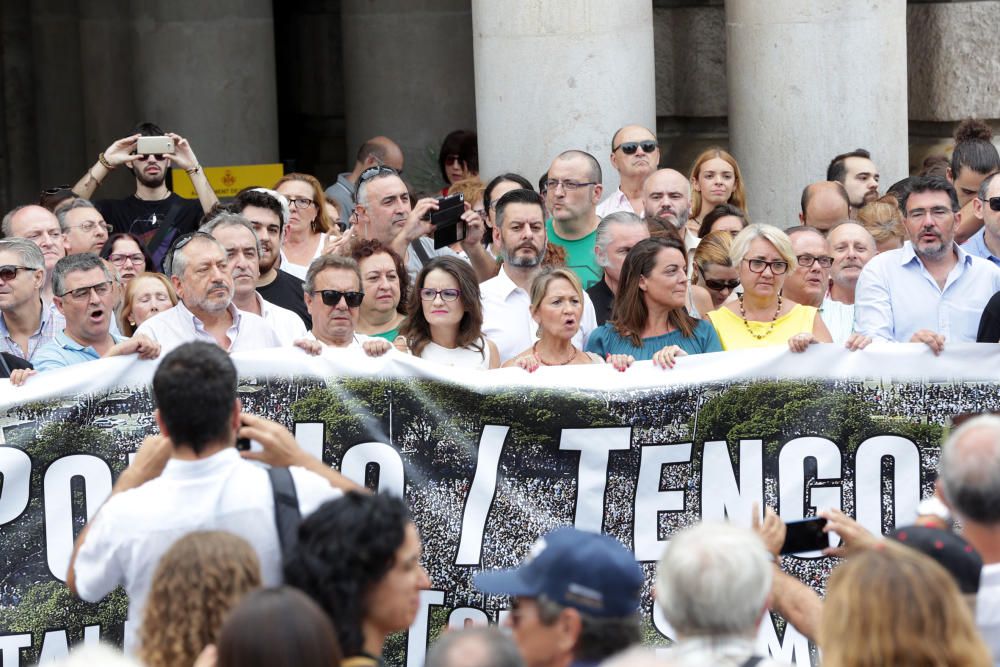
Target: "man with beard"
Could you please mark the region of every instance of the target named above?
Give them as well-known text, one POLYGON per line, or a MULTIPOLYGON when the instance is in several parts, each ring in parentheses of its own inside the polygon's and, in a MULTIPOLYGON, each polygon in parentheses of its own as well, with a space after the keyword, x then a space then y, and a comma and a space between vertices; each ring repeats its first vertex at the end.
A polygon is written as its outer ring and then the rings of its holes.
POLYGON ((165 353, 186 342, 198 340, 215 343, 229 353, 281 346, 280 341, 272 328, 258 315, 238 310, 232 302, 234 286, 225 249, 215 238, 203 232, 195 232, 178 240, 167 257, 168 272, 180 300, 175 307, 155 315, 141 324, 135 333, 144 335, 159 343, 165 353))
POLYGON ((836 156, 828 166, 827 175, 827 180, 841 183, 846 189, 850 205, 850 218, 855 218, 859 209, 865 204, 877 199, 880 174, 868 151, 860 148, 854 151, 836 156))
POLYGON ((943 350, 945 342, 975 342, 982 311, 993 294, 1000 290, 1000 268, 985 259, 972 256, 954 242, 954 235, 960 219, 958 200, 953 186, 941 177, 914 177, 910 183, 910 189, 901 200, 905 226, 911 243, 902 248, 881 253, 872 259, 861 272, 856 288, 855 331, 877 340, 923 342, 937 355, 943 350))
POLYGON ((295 313, 309 330, 313 325, 303 297, 302 281, 279 268, 281 247, 286 223, 290 214, 287 200, 278 192, 264 188, 254 188, 240 192, 229 206, 233 211, 240 214, 250 222, 260 242, 259 275, 256 286, 257 292, 267 301, 295 313))
POLYGON ((638 125, 630 125, 619 129, 614 135, 612 141, 611 164, 618 171, 620 178, 620 187, 598 205, 596 210, 598 217, 602 219, 613 212, 623 211, 637 214, 641 217, 643 213, 643 201, 642 190, 644 181, 658 167, 660 156, 658 144, 656 138, 650 130, 638 125))
MULTIPOLYGON (((503 262, 498 274, 480 285, 483 313, 482 334, 497 345, 502 363, 531 346, 535 339, 538 325, 531 316, 529 294, 532 281, 540 271, 547 245, 543 202, 541 196, 531 190, 519 189, 504 194, 496 203, 495 212, 496 225, 493 231, 494 248, 500 250, 503 262)), ((590 333, 596 326, 595 310, 589 297, 584 293, 584 311, 580 329, 571 342, 582 350, 590 333)))
POLYGON ((306 329, 301 319, 293 312, 265 301, 255 288, 259 275, 259 260, 261 253, 261 245, 249 221, 239 214, 225 212, 216 216, 202 227, 202 231, 207 232, 223 245, 225 249, 234 286, 233 304, 241 311, 261 316, 273 329, 283 345, 291 345, 306 335, 306 329))
POLYGON ((102 200, 95 202, 96 207, 111 225, 113 232, 131 232, 142 240, 157 266, 161 266, 168 249, 175 239, 184 234, 195 231, 203 214, 209 212, 218 200, 187 140, 174 133, 164 133, 162 129, 153 123, 140 123, 130 136, 115 141, 103 152, 72 189, 78 197, 89 198, 110 172, 121 165, 125 165, 132 171, 136 181, 135 195, 118 200, 102 200), (188 173, 199 197, 198 201, 184 199, 169 190, 165 184, 167 170, 172 166, 183 169, 188 173), (168 136, 174 141, 174 154, 136 154, 136 146, 140 136, 168 136))
POLYGON ((135 354, 144 359, 156 359, 161 349, 158 344, 142 335, 126 338, 111 333, 115 295, 112 276, 101 258, 92 253, 77 253, 58 260, 53 275, 54 303, 65 318, 65 328, 56 334, 53 340, 40 348, 32 361, 36 371, 45 371, 112 356, 135 354))
POLYGON ((651 237, 664 236, 672 236, 683 242, 687 251, 689 276, 693 266, 692 258, 700 240, 686 228, 690 212, 690 182, 684 175, 673 169, 661 169, 650 175, 643 184, 642 194, 644 203, 645 218, 651 237))

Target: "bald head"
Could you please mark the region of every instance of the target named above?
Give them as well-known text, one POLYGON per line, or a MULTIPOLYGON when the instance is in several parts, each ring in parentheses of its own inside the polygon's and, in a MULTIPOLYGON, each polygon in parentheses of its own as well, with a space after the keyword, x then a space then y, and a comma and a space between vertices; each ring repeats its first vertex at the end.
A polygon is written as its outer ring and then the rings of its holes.
POLYGON ((679 231, 685 227, 690 211, 690 182, 684 175, 673 169, 668 168, 653 172, 643 183, 642 194, 646 221, 651 234, 661 231, 667 224, 679 231))
POLYGON ((619 129, 612 138, 612 149, 610 157, 611 164, 619 173, 624 183, 636 188, 658 167, 660 155, 655 134, 647 128, 637 125, 628 125, 619 129))
POLYGON ((846 190, 841 183, 834 181, 822 181, 808 185, 804 188, 801 199, 801 211, 799 218, 802 224, 814 227, 825 233, 838 223, 849 219, 850 205, 846 190))
POLYGON ((16 237, 24 238, 33 242, 41 249, 45 260, 46 271, 51 272, 58 260, 66 255, 61 227, 56 216, 49 210, 37 205, 26 205, 14 209, 5 216, 0 224, 5 238, 16 237))
POLYGON ((856 284, 863 268, 876 253, 876 242, 870 233, 860 224, 853 222, 843 222, 832 228, 827 236, 833 261, 830 276, 834 284, 832 294, 836 299, 852 303, 856 284))
POLYGON ((399 172, 403 172, 404 160, 402 150, 395 142, 387 137, 380 135, 367 140, 358 151, 356 161, 362 169, 377 165, 384 165, 392 168, 399 172))

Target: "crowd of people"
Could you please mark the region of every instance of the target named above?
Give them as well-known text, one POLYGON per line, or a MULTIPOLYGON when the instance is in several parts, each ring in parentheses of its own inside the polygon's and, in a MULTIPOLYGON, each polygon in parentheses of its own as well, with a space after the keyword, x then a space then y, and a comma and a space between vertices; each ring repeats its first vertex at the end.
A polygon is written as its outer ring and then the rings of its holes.
MULTIPOLYGON (((415 192, 403 178, 404 154, 390 138, 377 136, 360 146, 353 169, 327 188, 310 174, 292 173, 218 201, 188 140, 146 122, 110 145, 72 188, 57 189, 4 215, 0 243, 0 372, 18 386, 39 374, 123 354, 160 360, 153 382, 156 427, 76 542, 66 584, 83 599, 97 601, 121 583, 129 594, 130 644, 146 665, 380 664, 387 636, 409 627, 418 612, 420 591, 432 585, 422 563, 421 541, 457 530, 452 518, 430 523, 421 537, 404 499, 369 493, 301 449, 283 425, 241 410, 230 353, 288 346, 318 356, 337 348, 361 357, 406 354, 460 369, 610 364, 623 373, 639 360, 669 371, 683 356, 780 345, 800 354, 813 345, 836 344, 854 352, 874 343, 921 342, 935 354, 958 341, 1000 342, 1000 157, 984 123, 968 120, 958 129, 954 154, 881 192, 876 159, 862 148, 833 157, 823 182, 804 184, 798 220, 750 220, 754 194, 735 157, 719 147, 705 150, 686 173, 662 167, 655 133, 634 124, 615 131, 608 149, 621 186, 607 194, 598 160, 580 149, 557 154, 542 177, 509 172, 481 179, 474 132, 451 133, 440 150, 441 192, 415 192), (93 200, 102 180, 118 168, 132 170, 136 193, 119 200, 93 200), (187 201, 166 187, 169 167, 186 170, 199 198, 187 201), (144 152, 147 137, 167 137, 172 152, 144 152), (239 452, 237 438, 260 442, 262 451, 239 452), (457 214, 447 214, 455 195, 462 195, 457 214)), ((779 558, 785 524, 765 512, 755 531, 699 523, 693 507, 658 565, 655 594, 629 551, 617 539, 556 527, 571 522, 574 489, 554 475, 512 485, 497 501, 504 515, 523 517, 542 538, 514 571, 466 576, 465 593, 511 596, 510 635, 459 630, 431 649, 427 664, 583 665, 611 658, 618 664, 775 664, 757 655, 753 638, 769 605, 821 646, 826 664, 999 664, 1000 426, 987 417, 956 430, 942 451, 937 495, 948 509, 927 519, 950 537, 954 518, 964 527, 961 553, 979 553, 981 574, 972 599, 963 598, 945 559, 870 537, 843 515, 827 513, 829 529, 842 537, 846 564, 818 571, 779 558), (639 641, 638 606, 654 596, 678 640, 665 657, 622 654, 639 641), (528 516, 517 499, 551 496, 553 513, 528 516), (925 584, 919 600, 906 604, 915 581, 925 584), (828 598, 821 602, 812 588, 829 580, 828 598)), ((431 512, 469 491, 460 482, 442 481, 412 509, 431 512)), ((635 472, 616 468, 609 475, 608 494, 627 497, 635 472)), ((516 461, 544 473, 546 465, 526 442, 516 461)), ((676 489, 691 481, 683 469, 665 472, 676 489)), ((678 435, 688 427, 679 420, 654 437, 678 435)), ((487 548, 504 535, 486 531, 487 548)), ((891 407, 892 387, 880 390, 891 407)))

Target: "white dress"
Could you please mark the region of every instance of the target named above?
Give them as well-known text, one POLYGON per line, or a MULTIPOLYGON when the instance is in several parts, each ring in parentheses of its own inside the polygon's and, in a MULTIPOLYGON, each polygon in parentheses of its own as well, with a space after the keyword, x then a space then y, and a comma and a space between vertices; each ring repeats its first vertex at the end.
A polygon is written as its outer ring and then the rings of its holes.
POLYGON ((491 349, 484 338, 480 338, 479 343, 484 347, 481 353, 472 345, 462 348, 449 349, 429 341, 420 354, 420 358, 436 363, 448 366, 488 370, 491 362, 491 349))
MULTIPOLYGON (((295 276, 301 280, 305 281, 308 265, 301 265, 293 263, 288 259, 283 250, 280 253, 281 260, 280 269, 295 276)), ((312 259, 314 260, 321 255, 326 243, 327 234, 321 233, 315 254, 312 259)))

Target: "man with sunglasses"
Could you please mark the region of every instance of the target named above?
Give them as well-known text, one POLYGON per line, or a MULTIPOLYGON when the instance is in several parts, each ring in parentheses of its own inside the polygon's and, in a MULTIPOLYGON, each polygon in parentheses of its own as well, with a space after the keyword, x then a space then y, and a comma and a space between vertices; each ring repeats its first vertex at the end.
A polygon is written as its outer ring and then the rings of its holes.
POLYGON ((597 206, 596 212, 599 218, 603 218, 612 212, 623 211, 635 213, 641 217, 644 211, 642 192, 643 184, 647 177, 658 168, 660 156, 658 144, 655 135, 649 130, 639 125, 630 125, 621 128, 613 135, 610 162, 620 176, 620 187, 597 206))
POLYGON ((400 147, 392 140, 384 136, 376 136, 364 142, 357 152, 355 164, 352 171, 338 174, 337 181, 326 189, 325 194, 334 197, 340 203, 342 211, 347 215, 354 210, 356 202, 355 197, 358 180, 363 172, 371 167, 384 166, 390 167, 398 173, 402 173, 404 164, 404 156, 400 147))
POLYGON ((936 355, 942 351, 946 342, 972 342, 976 340, 981 315, 990 298, 1000 290, 1000 268, 985 259, 971 255, 953 241, 960 217, 957 195, 952 185, 941 177, 928 176, 911 178, 909 191, 902 195, 901 206, 910 243, 902 248, 880 253, 866 265, 859 278, 856 289, 855 330, 876 340, 926 343, 936 355))
POLYGON ((31 362, 42 347, 53 340, 56 334, 65 327, 65 319, 55 306, 45 302, 42 295, 46 279, 44 257, 38 245, 23 238, 0 239, 0 350, 31 362))
POLYGON ((994 174, 985 178, 980 185, 977 197, 973 201, 973 209, 976 216, 984 221, 983 227, 966 242, 961 247, 971 255, 987 259, 1000 267, 1000 180, 994 174))
MULTIPOLYGON (((355 332, 364 295, 361 289, 361 273, 357 263, 351 258, 333 254, 325 254, 315 259, 307 271, 304 287, 304 297, 313 322, 313 329, 305 336, 327 347, 363 349, 369 356, 380 356, 390 350, 391 344, 384 339, 369 337, 355 332)), ((324 348, 315 348, 307 351, 318 354, 324 348)))
POLYGON ((115 295, 112 276, 103 261, 94 253, 80 253, 66 256, 57 263, 53 275, 54 303, 65 318, 65 329, 56 333, 54 339, 39 350, 33 362, 36 371, 45 371, 112 356, 136 354, 143 359, 156 359, 160 354, 160 345, 141 334, 127 339, 111 333, 115 295))
POLYGON ((158 342, 166 353, 184 343, 198 340, 216 344, 230 353, 282 346, 281 342, 271 326, 261 317, 253 313, 241 311, 233 304, 234 285, 226 250, 220 242, 207 233, 196 232, 178 240, 167 256, 167 270, 179 298, 177 305, 148 319, 140 325, 136 333, 144 335, 158 342))
POLYGON ((109 236, 109 227, 101 214, 89 200, 81 198, 77 198, 55 209, 62 232, 66 255, 85 253, 99 254, 109 236))
POLYGON ((113 142, 98 158, 72 189, 78 196, 89 199, 111 171, 122 165, 132 171, 136 182, 136 191, 132 196, 117 200, 101 200, 94 203, 105 219, 111 224, 114 232, 129 232, 138 236, 143 242, 157 267, 161 266, 167 251, 173 242, 181 235, 195 231, 203 215, 219 202, 187 140, 174 133, 164 133, 160 127, 152 123, 140 123, 135 129, 133 134, 113 142), (167 171, 172 166, 183 169, 187 172, 198 195, 198 200, 187 200, 170 191, 165 182, 167 171), (174 154, 136 154, 137 141, 143 136, 167 136, 173 140, 174 154))

